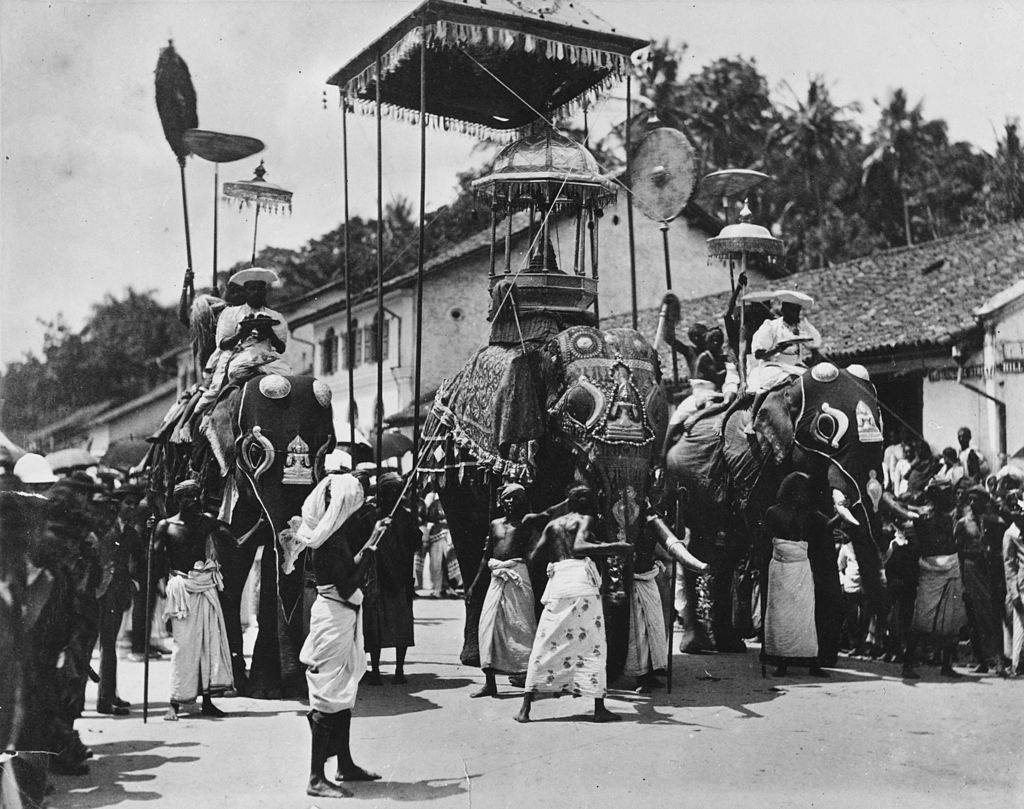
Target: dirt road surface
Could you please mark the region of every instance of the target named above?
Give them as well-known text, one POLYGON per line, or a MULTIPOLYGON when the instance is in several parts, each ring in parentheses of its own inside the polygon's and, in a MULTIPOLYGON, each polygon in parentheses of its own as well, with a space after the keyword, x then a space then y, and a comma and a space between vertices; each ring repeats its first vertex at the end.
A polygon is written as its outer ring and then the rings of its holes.
POLYGON ((173 724, 160 719, 167 706, 168 662, 151 664, 152 711, 147 725, 141 719, 143 664, 120 660, 120 695, 134 703, 130 717, 95 715, 95 686, 87 696, 88 713, 76 724, 95 754, 88 777, 56 777, 55 809, 144 806, 149 809, 304 809, 335 806, 500 809, 507 807, 693 807, 731 809, 752 803, 770 809, 819 807, 873 809, 1024 807, 1024 681, 968 674, 955 683, 939 677, 936 668, 922 667, 922 681, 901 682, 898 665, 842 658, 828 681, 801 676, 762 679, 755 649, 744 655, 674 656, 674 691, 645 697, 626 690, 612 690, 607 705, 624 717, 618 724, 595 725, 587 721, 592 704, 580 698, 544 699, 535 703, 530 725, 513 722, 521 694, 500 677, 498 699, 469 699, 483 675, 458 663, 463 618, 461 601, 416 600, 416 646, 409 652, 407 685, 390 684, 393 657, 384 656, 385 686, 362 686, 354 713, 352 749, 357 762, 384 775, 379 783, 353 785, 353 800, 312 799, 303 794, 310 753, 304 704, 292 701, 220 700, 227 719, 205 719, 194 713, 173 724))

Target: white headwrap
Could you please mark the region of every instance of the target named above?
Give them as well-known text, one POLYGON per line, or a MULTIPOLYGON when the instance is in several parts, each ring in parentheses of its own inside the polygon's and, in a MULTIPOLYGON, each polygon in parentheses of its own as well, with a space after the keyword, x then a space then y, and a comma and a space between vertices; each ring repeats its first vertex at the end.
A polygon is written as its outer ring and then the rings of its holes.
POLYGON ((322 479, 305 500, 302 507, 302 523, 295 535, 308 548, 317 549, 364 504, 364 493, 361 483, 351 474, 331 474, 322 479), (330 489, 330 504, 325 506, 327 489, 330 489))

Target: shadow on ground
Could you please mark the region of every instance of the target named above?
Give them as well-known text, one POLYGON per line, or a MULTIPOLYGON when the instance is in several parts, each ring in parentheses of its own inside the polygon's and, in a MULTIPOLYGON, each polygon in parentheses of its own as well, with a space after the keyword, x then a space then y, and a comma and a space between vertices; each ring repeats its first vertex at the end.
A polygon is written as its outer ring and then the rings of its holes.
POLYGON ((165 743, 158 741, 128 740, 124 741, 92 745, 96 757, 90 761, 90 774, 83 776, 53 776, 55 791, 47 804, 55 809, 93 809, 116 805, 125 801, 147 801, 160 799, 164 796, 156 791, 135 790, 128 787, 156 779, 155 775, 146 771, 169 764, 186 764, 200 760, 195 755, 158 755, 151 752, 155 749, 189 748, 197 746, 196 742, 165 743))

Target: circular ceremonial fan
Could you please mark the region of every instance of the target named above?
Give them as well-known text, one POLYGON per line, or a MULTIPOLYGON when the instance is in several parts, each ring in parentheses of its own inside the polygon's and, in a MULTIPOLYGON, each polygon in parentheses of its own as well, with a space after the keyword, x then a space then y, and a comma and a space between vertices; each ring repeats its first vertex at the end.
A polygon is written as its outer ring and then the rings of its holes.
POLYGON ((683 133, 673 128, 661 127, 647 133, 636 148, 631 165, 631 181, 634 203, 648 218, 661 222, 669 222, 677 216, 689 200, 696 186, 696 158, 694 148, 683 133))

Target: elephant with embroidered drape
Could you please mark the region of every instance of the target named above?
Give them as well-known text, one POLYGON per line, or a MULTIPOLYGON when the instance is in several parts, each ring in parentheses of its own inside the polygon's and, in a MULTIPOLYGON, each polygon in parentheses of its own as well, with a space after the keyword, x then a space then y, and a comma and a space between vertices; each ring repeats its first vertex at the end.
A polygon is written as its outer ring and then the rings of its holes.
MULTIPOLYGON (((601 502, 599 533, 602 539, 633 542, 645 524, 652 467, 663 438, 667 416, 658 355, 643 336, 628 328, 604 330, 579 324, 560 332, 543 347, 490 345, 478 351, 454 379, 441 386, 424 430, 425 452, 420 468, 435 477, 464 580, 472 581, 480 565, 490 520, 495 515, 495 493, 504 481, 526 485, 531 510, 540 511, 561 501, 574 481, 589 484, 601 502)), ((614 676, 623 669, 628 639, 628 591, 631 581, 631 559, 611 556, 602 566, 602 591, 609 651, 609 672, 614 676)), ((477 628, 486 587, 468 594, 462 662, 478 667, 477 628)), ((533 569, 535 593, 542 594, 546 579, 544 570, 533 569)))
MULTIPOLYGON (((798 470, 810 476, 814 508, 827 516, 840 515, 842 530, 852 538, 868 603, 879 619, 886 614, 886 597, 880 552, 882 515, 887 512, 907 514, 882 488, 882 419, 875 389, 862 370, 857 376, 828 363, 821 363, 768 394, 753 418, 747 409, 731 413, 724 424, 717 417, 699 421, 688 434, 669 435, 665 460, 667 485, 679 489, 691 538, 690 551, 711 565, 703 579, 689 572, 685 573, 682 651, 743 651, 743 638, 754 634, 750 613, 759 614, 758 601, 737 585, 746 569, 763 596, 772 538, 764 532, 764 514, 774 502, 779 485, 787 473, 798 470)), ((841 595, 832 536, 822 536, 815 545, 825 551, 810 560, 815 574, 815 606, 820 661, 827 666, 835 663, 842 620, 841 595)))

